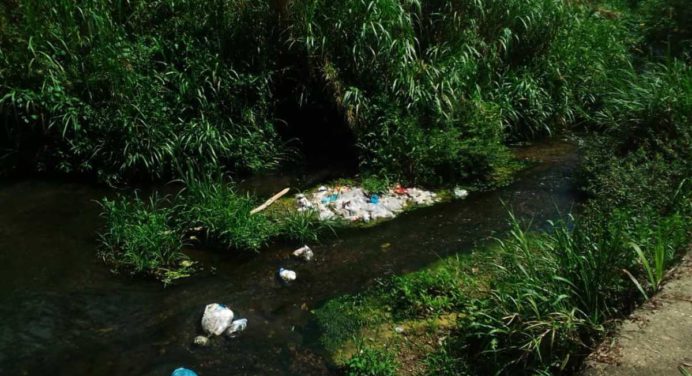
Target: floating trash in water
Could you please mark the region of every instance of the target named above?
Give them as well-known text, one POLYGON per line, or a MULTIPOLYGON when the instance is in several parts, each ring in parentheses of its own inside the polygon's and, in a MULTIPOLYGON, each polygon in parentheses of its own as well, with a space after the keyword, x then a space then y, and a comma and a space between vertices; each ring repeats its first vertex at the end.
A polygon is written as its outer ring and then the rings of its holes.
POLYGON ((224 305, 216 303, 213 303, 206 306, 201 323, 203 330, 208 334, 217 336, 223 333, 232 323, 234 315, 232 311, 224 305))
POLYGON ((233 337, 234 337, 239 333, 245 330, 247 326, 247 319, 243 318, 243 319, 234 320, 231 324, 226 331, 226 335, 233 337))
POLYGON ((279 278, 284 282, 288 283, 296 280, 297 276, 296 272, 288 269, 280 268, 278 272, 279 278))
POLYGON ((203 347, 205 347, 209 345, 209 338, 204 336, 200 336, 202 335, 195 337, 193 343, 198 346, 203 347))
POLYGON ((320 187, 317 192, 308 195, 302 194, 296 195, 298 211, 316 210, 320 220, 325 221, 337 219, 368 222, 373 220, 393 218, 404 210, 408 205, 431 205, 439 200, 435 193, 416 188, 405 188, 398 185, 394 188, 380 194, 369 194, 363 189, 359 187, 338 186, 332 187, 320 187))
POLYGON ((456 187, 453 192, 455 198, 463 199, 467 197, 468 197, 469 193, 468 191, 459 187, 456 187))
POLYGON ((311 261, 311 260, 314 256, 314 254, 312 250, 306 245, 294 251, 293 251, 292 255, 297 258, 301 259, 305 261, 311 261))
POLYGON ((174 370, 171 376, 198 376, 198 374, 191 370, 186 368, 181 367, 174 370))

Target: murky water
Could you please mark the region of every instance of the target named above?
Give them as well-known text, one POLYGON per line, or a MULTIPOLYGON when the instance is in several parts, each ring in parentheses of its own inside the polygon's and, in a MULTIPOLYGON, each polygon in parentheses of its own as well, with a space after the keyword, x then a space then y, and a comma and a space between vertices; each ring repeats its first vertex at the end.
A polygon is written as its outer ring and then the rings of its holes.
MULTIPOLYGON (((309 265, 289 260, 290 248, 278 246, 252 257, 190 250, 192 257, 214 271, 197 276, 165 289, 157 282, 115 275, 97 258, 95 232, 99 229, 98 207, 92 200, 102 197, 108 191, 79 184, 33 181, 7 182, 0 184, 0 375, 168 375, 176 367, 185 366, 195 369, 201 375, 320 375, 334 373, 319 355, 309 312, 330 297, 365 289, 380 277, 414 271, 445 256, 470 250, 474 244, 506 229, 506 206, 512 207, 520 218, 533 218, 537 225, 568 211, 577 199, 572 177, 577 161, 574 146, 559 140, 518 150, 520 157, 541 159, 538 164, 524 172, 516 183, 494 192, 472 194, 470 198, 405 213, 396 219, 370 229, 341 231, 338 237, 313 246, 317 260, 309 265), (215 338, 209 348, 194 348, 191 341, 200 331, 199 322, 204 305, 211 302, 223 302, 231 305, 238 315, 249 318, 248 330, 236 339, 215 338), (273 277, 278 266, 289 266, 298 272, 298 281, 290 287, 280 286, 273 277)), ((271 180, 254 185, 265 190, 271 180)))

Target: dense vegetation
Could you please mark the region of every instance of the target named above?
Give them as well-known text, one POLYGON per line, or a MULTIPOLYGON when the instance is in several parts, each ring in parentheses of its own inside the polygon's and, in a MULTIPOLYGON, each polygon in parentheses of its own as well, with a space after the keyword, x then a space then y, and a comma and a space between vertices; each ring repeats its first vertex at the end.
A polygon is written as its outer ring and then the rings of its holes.
MULTIPOLYGON (((507 144, 556 133, 569 126, 599 132, 587 146, 582 181, 594 199, 570 232, 558 224, 554 233, 528 236, 515 228, 517 238, 500 247, 497 273, 482 282, 501 292, 469 298, 450 281, 433 289, 456 294, 433 312, 465 312, 453 339, 459 344, 441 349, 451 354, 462 349, 475 358, 435 358, 430 364, 482 372, 491 364, 541 371, 571 368, 588 343, 608 318, 627 309, 619 295, 634 288, 618 270, 625 268, 637 279, 639 257, 628 243, 633 241, 645 252, 663 249, 668 262, 681 241, 680 227, 689 224, 690 128, 692 74, 689 68, 692 9, 684 0, 575 1, 545 0, 356 0, 352 1, 280 0, 270 2, 239 0, 104 0, 54 1, 17 0, 0 4, 0 174, 35 172, 81 176, 114 185, 184 179, 186 189, 169 200, 120 198, 102 201, 107 229, 102 235, 103 257, 131 271, 153 273, 166 280, 187 274, 192 267, 180 249, 191 239, 226 248, 258 250, 276 238, 314 239, 319 228, 313 216, 298 214, 284 206, 256 215, 248 214, 258 200, 238 193, 228 179, 192 179, 188 176, 237 176, 276 168, 301 158, 315 142, 326 149, 354 150, 361 175, 374 185, 390 182, 435 186, 474 182, 481 184, 505 178, 513 168, 507 144), (524 258, 538 261, 523 269, 531 278, 517 282, 506 270, 524 265, 524 258), (554 347, 543 342, 532 322, 553 328, 554 347), (517 298, 548 302, 538 312, 517 298), (502 316, 527 314, 528 321, 503 322, 502 316), (319 113, 306 118, 328 119, 311 125, 302 120, 305 113, 319 113), (557 275, 559 280, 545 281, 545 275, 557 275)), ((355 369, 372 367, 378 353, 368 350, 348 363, 355 369)))
MULTIPOLYGON (((521 374, 569 374, 579 369, 581 361, 612 327, 612 319, 625 316, 636 304, 658 290, 666 270, 689 245, 692 225, 692 164, 692 71, 689 66, 690 29, 681 18, 691 10, 677 1, 643 1, 606 8, 602 5, 574 18, 572 28, 552 44, 551 53, 559 55, 562 97, 549 90, 545 94, 558 102, 547 101, 554 114, 569 114, 566 118, 598 132, 587 137, 579 179, 589 198, 577 217, 552 224, 547 232, 532 231, 510 216, 513 230, 493 247, 484 247, 473 253, 452 257, 420 272, 383 280, 380 286, 357 295, 333 299, 316 312, 322 332, 322 342, 335 361, 351 375, 429 374, 434 375, 521 374), (404 335, 391 334, 399 326, 404 335)), ((553 86, 539 85, 544 91, 553 86)))
POLYGON ((604 133, 592 136, 585 146, 580 181, 589 198, 577 217, 550 224, 549 231, 533 231, 510 215, 512 229, 507 237, 499 239, 496 246, 477 249, 472 253, 452 257, 422 271, 381 281, 379 286, 357 295, 339 297, 328 302, 315 313, 322 332, 322 343, 335 361, 350 375, 424 374, 429 375, 532 374, 571 374, 579 369, 582 360, 613 326, 613 319, 624 317, 640 302, 659 290, 668 269, 689 246, 692 236, 692 161, 690 154, 692 103, 692 71, 684 63, 676 62, 669 66, 659 66, 638 76, 610 95, 603 108, 595 113, 594 122, 608 128, 604 133), (398 326, 404 334, 393 334, 398 326))
POLYGON ((0 112, 3 124, 1 141, 3 168, 91 175, 108 182, 180 177, 180 171, 218 169, 242 174, 272 168, 294 157, 286 137, 300 133, 301 121, 283 122, 302 107, 338 114, 335 121, 322 127, 345 128, 354 136, 362 171, 414 183, 439 184, 461 179, 486 179, 504 167, 509 157, 504 142, 553 132, 566 125, 589 121, 591 113, 604 105, 608 95, 642 69, 630 53, 685 57, 690 38, 689 9, 682 1, 635 1, 642 15, 606 8, 597 3, 549 0, 449 1, 390 0, 335 2, 317 0, 262 2, 240 0, 68 1, 43 2, 27 0, 2 3, 0 11, 0 112))
POLYGON ((692 145, 692 73, 690 61, 692 7, 684 0, 451 0, 278 0, 273 2, 240 0, 104 0, 54 1, 16 0, 0 4, 0 174, 32 172, 81 176, 114 185, 183 179, 185 188, 174 197, 142 199, 125 196, 102 201, 106 230, 101 236, 102 256, 124 270, 153 274, 166 281, 189 274, 195 267, 181 251, 185 243, 198 242, 223 248, 259 250, 275 239, 314 240, 321 227, 311 213, 300 214, 283 204, 251 216, 258 199, 240 193, 226 177, 258 172, 294 162, 315 142, 325 149, 353 150, 366 185, 381 187, 390 182, 435 186, 475 182, 481 184, 504 178, 513 169, 507 144, 556 133, 568 127, 590 131, 580 178, 590 199, 576 219, 554 224, 549 232, 531 232, 515 221, 510 235, 495 248, 447 260, 428 270, 383 281, 383 287, 331 301, 317 312, 327 348, 350 375, 390 375, 412 370, 400 364, 401 356, 413 353, 425 366, 415 370, 433 375, 566 373, 579 367, 579 362, 608 328, 609 320, 630 311, 637 300, 657 291, 664 271, 689 242, 692 145), (396 324, 419 335, 412 345, 378 333, 396 324), (301 116, 326 120, 307 125, 301 116))

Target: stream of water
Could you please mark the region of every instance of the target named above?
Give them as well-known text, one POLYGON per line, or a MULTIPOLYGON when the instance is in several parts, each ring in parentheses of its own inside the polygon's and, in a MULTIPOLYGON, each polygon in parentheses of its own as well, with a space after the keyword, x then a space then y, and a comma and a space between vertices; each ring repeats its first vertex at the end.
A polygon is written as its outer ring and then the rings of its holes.
MULTIPOLYGON (((472 194, 469 198, 408 212, 393 220, 371 228, 339 231, 337 237, 313 246, 317 260, 306 265, 289 260, 291 248, 276 246, 257 255, 243 256, 229 252, 189 251, 190 256, 210 271, 165 288, 159 282, 113 274, 96 255, 99 207, 92 201, 110 193, 106 190, 81 184, 27 180, 0 183, 0 375, 169 375, 173 369, 183 365, 196 370, 201 375, 321 375, 334 373, 319 352, 310 311, 332 297, 365 289, 381 277, 415 271, 443 257, 471 250, 474 244, 507 230, 507 207, 511 207, 519 218, 531 218, 538 225, 567 212, 578 199, 572 176, 578 160, 574 145, 555 140, 516 150, 519 157, 539 160, 534 166, 521 173, 515 183, 495 191, 472 194), (192 346, 192 339, 201 332, 199 323, 204 306, 212 302, 229 303, 238 316, 248 318, 248 329, 236 339, 215 338, 207 349, 192 346), (274 273, 280 265, 297 270, 298 280, 290 287, 278 285, 274 273)), ((271 182, 262 181, 263 190, 272 192, 271 182)))

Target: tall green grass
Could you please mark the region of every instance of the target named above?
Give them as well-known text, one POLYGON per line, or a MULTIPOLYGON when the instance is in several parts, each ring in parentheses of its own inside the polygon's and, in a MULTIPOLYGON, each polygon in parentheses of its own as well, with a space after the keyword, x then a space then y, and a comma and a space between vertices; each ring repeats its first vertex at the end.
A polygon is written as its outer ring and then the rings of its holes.
POLYGON ((272 75, 271 49, 267 43, 273 33, 272 13, 268 5, 244 1, 178 1, 162 0, 150 2, 111 1, 43 2, 27 0, 6 4, 0 47, 0 111, 9 125, 7 147, 37 170, 96 175, 107 182, 128 179, 159 179, 173 176, 178 168, 190 164, 203 171, 208 166, 224 165, 235 170, 253 171, 274 167, 281 156, 282 147, 273 124, 270 83, 272 75))
MULTIPOLYGON (((506 167, 511 159, 504 143, 548 135, 575 123, 594 125, 591 114, 606 105, 610 91, 624 87, 636 64, 629 52, 641 46, 643 33, 655 26, 632 26, 654 11, 653 1, 644 2, 637 16, 610 16, 621 14, 595 2, 567 2, 555 0, 453 1, 386 0, 265 2, 205 0, 135 2, 116 0, 42 2, 23 0, 2 5, 0 47, 0 113, 5 124, 3 148, 7 165, 23 164, 35 170, 94 175, 110 182, 179 177, 179 170, 214 171, 218 166, 233 172, 252 172, 275 167, 289 155, 279 134, 289 134, 301 124, 282 124, 280 111, 277 101, 288 107, 312 104, 336 118, 355 135, 361 168, 365 173, 411 183, 437 185, 462 180, 484 180, 506 167)), ((687 32, 676 23, 666 33, 687 32)))
POLYGON ((120 268, 137 273, 152 273, 160 276, 168 268, 179 268, 180 262, 188 259, 181 251, 183 246, 182 236, 171 227, 172 212, 165 207, 165 201, 153 197, 146 201, 136 196, 133 200, 126 200, 120 197, 113 200, 103 199, 101 204, 105 221, 106 231, 100 234, 100 241, 102 248, 101 257, 120 268))
POLYGON ((185 230, 191 228, 201 227, 206 239, 227 248, 246 249, 255 251, 267 245, 268 240, 278 234, 279 228, 263 212, 251 216, 250 211, 258 205, 256 200, 247 195, 236 193, 232 186, 225 184, 214 184, 208 181, 190 181, 179 198, 174 209, 179 228, 185 230))
MULTIPOLYGON (((449 334, 434 332, 413 335, 446 336, 446 343, 430 354, 429 375, 443 369, 448 374, 570 374, 579 369, 582 360, 611 327, 612 319, 627 315, 638 301, 638 291, 656 292, 665 271, 689 242, 690 217, 677 212, 669 215, 642 214, 624 209, 614 213, 600 212, 551 224, 549 231, 537 232, 521 224, 510 214, 511 229, 508 236, 499 240, 499 247, 484 250, 469 257, 448 259, 435 267, 411 274, 392 278, 357 296, 337 298, 316 311, 318 323, 324 334, 323 340, 331 354, 338 354, 349 341, 366 344, 396 359, 397 338, 379 337, 378 328, 409 324, 413 321, 430 322, 439 317, 457 316, 455 329, 449 334), (633 251, 631 244, 635 241, 644 244, 640 253, 633 251), (642 282, 633 283, 630 277, 642 282)), ((366 362, 358 352, 340 363, 349 370, 355 362, 366 362)), ((418 345, 427 350, 428 339, 418 345)))

